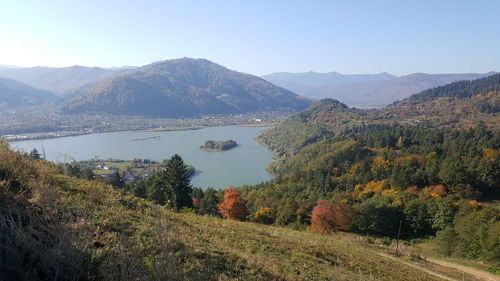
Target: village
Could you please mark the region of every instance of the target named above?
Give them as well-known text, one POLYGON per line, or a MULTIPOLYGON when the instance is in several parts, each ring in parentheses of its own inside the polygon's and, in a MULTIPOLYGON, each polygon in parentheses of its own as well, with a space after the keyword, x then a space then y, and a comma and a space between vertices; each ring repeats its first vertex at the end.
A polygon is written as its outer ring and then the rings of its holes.
MULTIPOLYGON (((130 184, 146 178, 159 171, 163 171, 167 168, 163 167, 163 162, 155 161, 148 159, 136 159, 130 160, 108 159, 104 160, 98 159, 94 159, 80 162, 81 167, 90 169, 96 177, 100 177, 111 180, 118 174, 124 184, 130 184)), ((193 177, 195 170, 193 166, 188 165, 189 175, 193 177)))

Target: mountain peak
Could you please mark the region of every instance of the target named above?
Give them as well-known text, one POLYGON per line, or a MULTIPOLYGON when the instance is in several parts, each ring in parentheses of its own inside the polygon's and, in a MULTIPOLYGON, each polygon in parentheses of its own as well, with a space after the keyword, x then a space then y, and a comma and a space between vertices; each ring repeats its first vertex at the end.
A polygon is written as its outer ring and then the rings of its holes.
POLYGON ((63 112, 72 113, 89 111, 128 115, 145 115, 161 117, 183 117, 201 114, 222 114, 264 111, 293 111, 303 109, 309 105, 309 101, 287 90, 283 89, 255 76, 230 70, 220 65, 205 59, 182 58, 160 61, 138 68, 116 78, 103 81, 94 87, 82 89, 77 96, 66 99, 62 108, 63 112))

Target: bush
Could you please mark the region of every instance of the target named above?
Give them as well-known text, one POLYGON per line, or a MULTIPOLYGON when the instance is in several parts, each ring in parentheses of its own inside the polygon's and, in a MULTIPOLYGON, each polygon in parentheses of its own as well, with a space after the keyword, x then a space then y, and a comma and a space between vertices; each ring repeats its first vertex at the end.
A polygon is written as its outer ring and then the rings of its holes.
POLYGON ((253 220, 258 223, 265 224, 272 224, 274 221, 274 217, 273 212, 271 208, 261 208, 261 209, 257 211, 254 215, 254 219, 253 220))

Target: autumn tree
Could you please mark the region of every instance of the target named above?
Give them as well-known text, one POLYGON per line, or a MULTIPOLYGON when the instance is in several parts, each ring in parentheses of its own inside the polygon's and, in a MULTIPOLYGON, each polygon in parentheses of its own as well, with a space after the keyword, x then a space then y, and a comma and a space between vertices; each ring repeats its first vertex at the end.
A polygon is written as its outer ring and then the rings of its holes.
POLYGON ((312 211, 311 216, 311 229, 317 232, 326 234, 332 232, 340 230, 349 230, 349 221, 352 211, 352 206, 345 204, 334 204, 329 201, 325 200, 319 200, 316 204, 312 211))
POLYGON ((370 169, 374 176, 378 179, 382 179, 386 177, 389 167, 389 161, 383 158, 383 157, 378 156, 373 159, 373 160, 371 164, 370 169))
POLYGON ((233 187, 224 189, 224 201, 216 205, 219 211, 225 218, 233 220, 244 220, 247 214, 247 210, 245 205, 245 201, 240 197, 240 193, 236 191, 233 187))
POLYGON ((274 221, 274 217, 273 212, 271 208, 261 208, 261 209, 257 211, 254 215, 254 216, 253 220, 258 223, 265 224, 272 224, 274 221))

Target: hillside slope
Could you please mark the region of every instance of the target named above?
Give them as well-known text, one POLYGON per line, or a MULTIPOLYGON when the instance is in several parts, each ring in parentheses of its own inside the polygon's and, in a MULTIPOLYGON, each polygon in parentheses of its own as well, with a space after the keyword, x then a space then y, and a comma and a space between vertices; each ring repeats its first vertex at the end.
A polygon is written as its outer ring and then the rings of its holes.
POLYGON ((455 82, 447 85, 429 89, 381 109, 362 110, 349 108, 336 100, 328 99, 323 100, 313 105, 309 108, 285 120, 279 125, 266 131, 259 139, 277 152, 291 154, 296 153, 301 147, 319 140, 341 133, 353 133, 363 130, 403 127, 438 128, 461 128, 481 125, 491 128, 499 129, 500 119, 500 74, 495 74, 484 78, 455 82))
POLYGON ((373 249, 366 248, 355 239, 344 239, 288 229, 186 214, 177 214, 138 198, 122 193, 103 183, 79 179, 64 175, 55 165, 44 161, 30 160, 15 152, 10 151, 6 143, 0 143, 0 230, 6 239, 0 239, 0 280, 44 280, 48 279, 69 280, 345 280, 443 280, 435 275, 423 275, 420 270, 380 255, 373 249))
POLYGON ((15 80, 4 78, 0 78, 0 107, 8 107, 6 108, 21 106, 33 106, 40 105, 46 102, 53 101, 56 97, 52 93, 34 88, 30 86, 15 80))
POLYGON ((143 115, 165 117, 176 117, 191 116, 199 114, 222 114, 264 111, 294 111, 303 109, 309 105, 309 101, 287 90, 275 86, 260 78, 251 75, 233 71, 204 59, 191 59, 185 58, 154 63, 137 69, 131 73, 104 81, 95 86, 82 90, 75 96, 69 97, 61 106, 63 113, 96 112, 129 115, 143 115))
POLYGON ((59 95, 64 95, 69 92, 87 84, 122 74, 130 70, 128 69, 108 69, 96 67, 72 66, 59 68, 53 67, 40 67, 18 68, 0 67, 0 77, 5 77, 20 81, 33 87, 52 92, 59 95))

